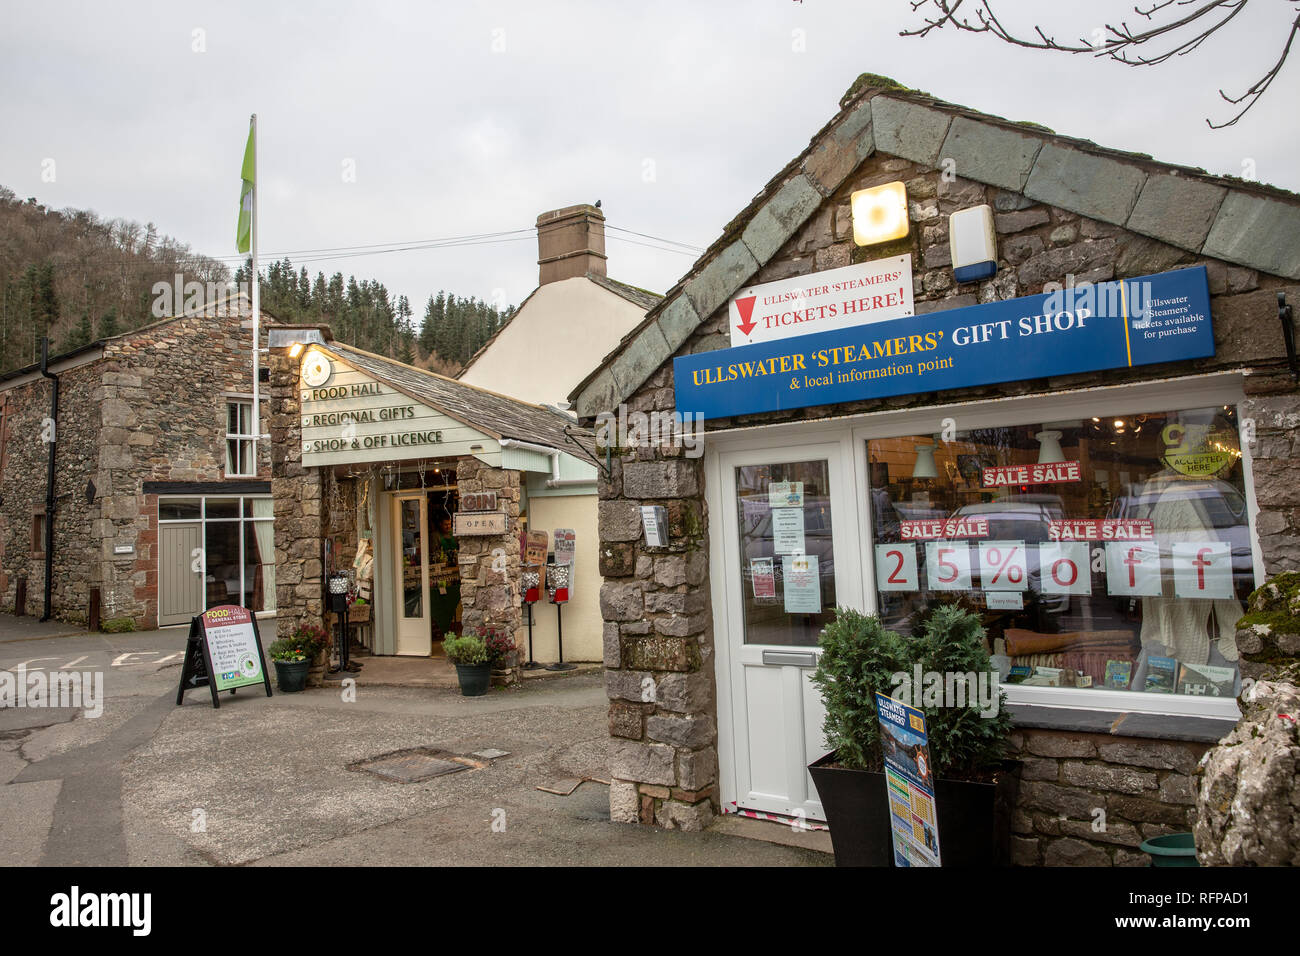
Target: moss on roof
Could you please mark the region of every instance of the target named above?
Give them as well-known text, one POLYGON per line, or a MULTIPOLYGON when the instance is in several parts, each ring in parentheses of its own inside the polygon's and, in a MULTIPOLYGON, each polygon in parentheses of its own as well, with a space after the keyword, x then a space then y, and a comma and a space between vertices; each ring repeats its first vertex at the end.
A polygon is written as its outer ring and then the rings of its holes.
POLYGON ((930 95, 919 90, 914 90, 900 83, 893 79, 882 75, 867 72, 859 75, 853 82, 839 101, 839 105, 843 107, 863 90, 867 88, 887 89, 914 92, 923 95, 930 95))

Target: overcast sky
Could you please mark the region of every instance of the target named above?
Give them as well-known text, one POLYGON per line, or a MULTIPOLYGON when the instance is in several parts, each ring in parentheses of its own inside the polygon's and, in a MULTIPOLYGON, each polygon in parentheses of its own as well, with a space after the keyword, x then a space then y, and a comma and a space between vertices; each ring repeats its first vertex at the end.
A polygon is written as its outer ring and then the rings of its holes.
MULTIPOLYGON (((1191 56, 1141 70, 1087 57, 1017 50, 989 36, 941 32, 924 39, 898 37, 899 29, 919 23, 908 0, 797 0, 601 2, 272 3, 268 2, 6 3, 0 42, 0 183, 55 208, 76 207, 146 222, 212 256, 233 257, 241 161, 250 112, 260 116, 261 252, 268 254, 529 229, 543 210, 601 199, 610 225, 703 247, 836 111, 838 99, 861 71, 877 72, 951 102, 1169 161, 1300 190, 1295 121, 1300 62, 1290 63, 1261 103, 1234 127, 1214 132, 1204 121, 1232 115, 1216 91, 1242 92, 1277 56, 1296 5, 1292 0, 1257 2, 1191 56), (42 162, 54 159, 55 181, 42 181, 42 162)), ((425 297, 436 289, 517 303, 537 284, 536 245, 531 231, 521 241, 324 260, 294 254, 308 269, 378 278, 422 313, 425 297)), ((1138 22, 1131 0, 1059 0, 1050 4, 1007 0, 994 8, 1023 33, 1043 21, 1064 40, 1089 34, 1109 17, 1138 22)), ((660 292, 672 285, 694 258, 613 239, 608 246, 610 276, 660 292)))

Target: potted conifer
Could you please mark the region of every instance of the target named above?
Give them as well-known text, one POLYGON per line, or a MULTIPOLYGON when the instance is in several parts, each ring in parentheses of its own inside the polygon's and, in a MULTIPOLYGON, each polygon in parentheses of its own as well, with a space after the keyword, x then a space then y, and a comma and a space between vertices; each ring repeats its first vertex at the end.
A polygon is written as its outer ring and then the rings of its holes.
MULTIPOLYGON (((991 666, 979 617, 959 606, 941 606, 926 615, 910 639, 886 629, 876 617, 842 607, 820 636, 822 654, 812 679, 823 691, 826 714, 823 733, 833 750, 809 766, 830 828, 837 866, 891 866, 894 860, 880 730, 874 694, 892 695, 902 675, 989 673, 991 666)), ((935 801, 942 865, 967 866, 1007 865, 1010 861, 1010 824, 1018 783, 1018 764, 1006 759, 1006 739, 1012 726, 995 683, 996 713, 982 715, 976 701, 960 708, 944 702, 913 700, 925 714, 935 778, 935 801)))
POLYGON ((448 659, 455 665, 462 696, 481 696, 487 693, 490 681, 491 667, 488 649, 483 639, 475 634, 468 633, 462 636, 448 636, 443 643, 444 651, 448 659))

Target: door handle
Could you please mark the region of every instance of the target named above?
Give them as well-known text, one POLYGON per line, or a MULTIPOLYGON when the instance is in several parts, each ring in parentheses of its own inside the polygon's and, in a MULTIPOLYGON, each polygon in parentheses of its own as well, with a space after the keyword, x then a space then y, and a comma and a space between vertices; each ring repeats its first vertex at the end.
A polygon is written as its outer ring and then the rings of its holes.
POLYGON ((805 651, 769 650, 764 649, 762 653, 762 664, 767 665, 788 665, 807 667, 814 667, 817 663, 817 653, 812 650, 805 651))

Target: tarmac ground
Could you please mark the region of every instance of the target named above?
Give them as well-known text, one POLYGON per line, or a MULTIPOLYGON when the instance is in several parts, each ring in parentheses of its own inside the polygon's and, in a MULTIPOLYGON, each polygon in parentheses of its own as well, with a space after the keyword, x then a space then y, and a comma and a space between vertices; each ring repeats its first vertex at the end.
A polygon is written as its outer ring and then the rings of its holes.
MULTIPOLYGON (((128 634, 91 634, 71 626, 0 615, 0 669, 15 675, 37 671, 102 675, 101 715, 78 707, 12 706, 0 710, 0 865, 378 865, 393 866, 632 865, 831 865, 828 835, 728 815, 704 833, 688 833, 610 822, 606 772, 607 702, 600 668, 588 668, 467 699, 427 660, 367 659, 355 686, 334 683, 292 695, 245 687, 214 709, 206 688, 188 692, 181 707, 175 701, 187 631, 183 627, 128 634), (408 784, 378 776, 359 765, 393 754, 428 755, 466 768, 408 784)), ((259 622, 264 644, 274 639, 274 621, 259 622)))

